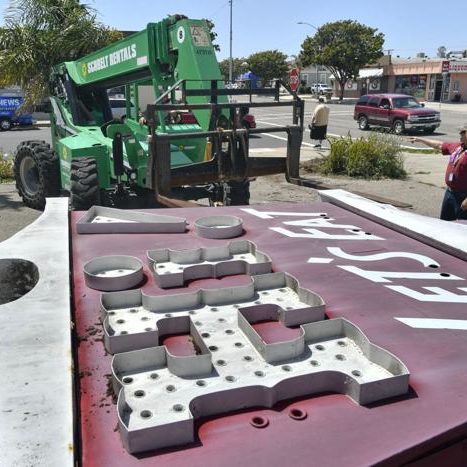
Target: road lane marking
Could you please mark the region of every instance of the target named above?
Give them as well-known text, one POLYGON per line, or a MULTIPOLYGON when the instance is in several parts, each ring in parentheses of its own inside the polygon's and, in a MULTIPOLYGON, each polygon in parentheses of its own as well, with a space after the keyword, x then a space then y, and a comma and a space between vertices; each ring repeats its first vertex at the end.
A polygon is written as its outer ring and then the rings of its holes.
POLYGON ((405 318, 395 317, 395 319, 413 328, 422 329, 438 329, 461 330, 467 330, 467 320, 449 319, 441 319, 419 318, 405 318))

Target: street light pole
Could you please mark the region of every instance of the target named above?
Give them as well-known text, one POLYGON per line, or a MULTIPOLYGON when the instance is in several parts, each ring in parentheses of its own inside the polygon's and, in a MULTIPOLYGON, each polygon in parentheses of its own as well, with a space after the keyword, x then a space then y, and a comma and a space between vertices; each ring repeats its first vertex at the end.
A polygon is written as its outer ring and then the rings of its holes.
MULTIPOLYGON (((315 92, 316 90, 316 95, 318 95, 318 83, 319 77, 318 70, 318 66, 319 65, 315 64, 316 70, 316 85, 315 92)), ((311 24, 311 23, 299 21, 297 24, 310 26, 311 27, 318 31, 318 28, 311 24)))
POLYGON ((233 4, 233 0, 229 0, 230 8, 230 48, 229 69, 229 82, 232 83, 233 79, 233 65, 232 46, 232 36, 233 38, 232 29, 232 22, 233 4))

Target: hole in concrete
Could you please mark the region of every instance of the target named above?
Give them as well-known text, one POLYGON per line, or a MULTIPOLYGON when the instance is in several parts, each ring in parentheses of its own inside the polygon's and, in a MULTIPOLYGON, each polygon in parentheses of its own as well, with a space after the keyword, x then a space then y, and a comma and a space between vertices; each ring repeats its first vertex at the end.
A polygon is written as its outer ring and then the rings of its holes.
POLYGON ((129 333, 125 330, 122 330, 120 333, 120 335, 126 335, 129 333))
POLYGON ((152 417, 152 412, 148 410, 144 410, 140 412, 140 416, 145 419, 149 419, 148 418, 152 417))
POLYGON ((149 327, 148 327, 144 329, 146 332, 149 332, 153 330, 153 328, 149 327))
POLYGON ((243 343, 239 342, 235 342, 235 347, 239 348, 243 347, 243 343))
POLYGON ((297 408, 292 408, 294 409, 289 410, 289 417, 295 420, 304 420, 307 416, 307 412, 301 409, 297 408))
POLYGON ((203 333, 200 335, 204 338, 209 338, 210 336, 210 334, 206 332, 204 333, 203 333))
POLYGON ((213 345, 208 347, 210 351, 214 351, 213 352, 218 350, 218 347, 213 345))
POLYGON ((315 347, 316 349, 321 351, 325 350, 325 347, 322 345, 316 345, 315 347))
POLYGON ((259 300, 258 300, 253 303, 257 304, 259 304, 263 303, 259 300))
POLYGON ((151 379, 155 379, 154 380, 159 378, 159 377, 158 373, 151 373, 150 376, 151 379))
POLYGON ((145 396, 145 392, 142 390, 137 390, 134 392, 134 396, 140 398, 145 396))
POLYGON ((364 232, 366 233, 364 234, 369 236, 373 234, 369 232, 364 232))
POLYGON ((320 213, 320 217, 327 217, 327 214, 322 213, 321 215, 320 213))
POLYGON ((258 371, 260 370, 256 371, 255 370, 254 374, 259 377, 263 377, 264 376, 264 372, 262 371, 258 371))
POLYGON ((206 386, 206 382, 203 380, 198 380, 197 382, 196 380, 196 385, 202 387, 206 386))
POLYGON ((287 365, 284 365, 281 367, 283 371, 290 372, 292 370, 291 366, 287 365))
POLYGON ((235 334, 234 333, 234 331, 230 329, 228 329, 224 332, 229 335, 235 334))
POLYGON ((173 406, 173 410, 177 412, 180 412, 184 410, 184 406, 181 404, 176 404, 173 406))
POLYGON ((118 319, 116 322, 119 324, 124 324, 125 322, 126 321, 122 319, 118 319))
POLYGON ((170 385, 166 386, 167 393, 168 392, 174 392, 176 389, 174 385, 170 385))
POLYGON ((216 363, 221 366, 225 366, 226 365, 226 361, 221 359, 219 361, 218 359, 216 363))
POLYGON ((317 367, 315 366, 319 366, 319 362, 315 360, 311 360, 310 363, 311 365, 317 367))
POLYGON ((250 420, 250 424, 254 427, 257 428, 264 428, 268 426, 269 422, 269 421, 267 418, 259 416, 255 416, 250 420))
POLYGON ((348 344, 344 341, 337 341, 337 344, 342 347, 344 347, 348 344))
POLYGON ((149 319, 149 317, 145 316, 140 319, 143 321, 148 321, 149 319))
POLYGON ((440 267, 436 264, 430 264, 429 267, 432 268, 437 268, 440 267))
POLYGON ((133 378, 131 377, 123 377, 122 382, 125 384, 129 384, 133 382, 133 378))
POLYGON ((445 277, 450 277, 450 274, 448 273, 440 273, 440 276, 445 277))
POLYGON ((353 232, 358 232, 361 230, 357 228, 356 229, 352 229, 353 232))
POLYGON ((218 321, 219 322, 223 323, 224 322, 227 320, 223 318, 219 318, 218 321))
POLYGON ((108 315, 113 316, 116 314, 114 311, 110 311, 109 310, 108 315))
POLYGON ((194 324, 198 326, 201 326, 202 324, 203 323, 199 321, 195 321, 195 323, 194 324))
POLYGON ((340 361, 342 361, 346 360, 346 358, 343 354, 336 354, 335 356, 335 360, 336 359, 340 361))
POLYGON ((172 314, 168 313, 164 315, 164 316, 168 318, 172 317, 172 314))
POLYGON ((281 298, 277 298, 277 299, 278 302, 282 302, 284 300, 281 298))
POLYGON ((362 373, 358 370, 353 370, 352 373, 352 375, 358 377, 362 376, 362 373))
POLYGON ((235 381, 235 377, 230 375, 229 375, 225 377, 225 380, 229 382, 233 382, 235 381))
POLYGON ((130 311, 129 309, 130 313, 136 313, 139 311, 136 309, 130 309, 130 311))
POLYGON ((0 259, 0 305, 14 301, 22 297, 32 290, 36 285, 39 279, 39 271, 36 265, 30 261, 19 259, 0 259))
POLYGON ((218 310, 218 308, 216 307, 212 307, 211 306, 210 311, 215 312, 219 311, 218 310))
POLYGON ((252 361, 253 359, 251 356, 247 355, 242 358, 246 361, 252 361))
POLYGON ((161 269, 166 267, 163 265, 156 265, 158 266, 156 267, 161 269))
POLYGON ((283 293, 285 293, 287 290, 283 288, 280 288, 279 291, 283 293))

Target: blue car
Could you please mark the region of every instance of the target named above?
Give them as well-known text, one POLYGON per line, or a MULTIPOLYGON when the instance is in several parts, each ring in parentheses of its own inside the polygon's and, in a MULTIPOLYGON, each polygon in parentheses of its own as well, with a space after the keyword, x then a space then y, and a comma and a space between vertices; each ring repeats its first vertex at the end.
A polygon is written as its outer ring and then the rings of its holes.
POLYGON ((16 115, 16 110, 22 105, 23 101, 23 97, 13 96, 0 96, 0 131, 6 131, 12 128, 13 125, 32 125, 33 119, 31 114, 24 114, 16 115))

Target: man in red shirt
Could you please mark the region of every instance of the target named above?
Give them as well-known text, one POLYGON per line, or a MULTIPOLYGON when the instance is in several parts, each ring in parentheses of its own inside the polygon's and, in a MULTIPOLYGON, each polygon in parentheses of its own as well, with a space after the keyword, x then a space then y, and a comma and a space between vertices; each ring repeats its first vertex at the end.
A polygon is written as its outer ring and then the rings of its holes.
POLYGON ((438 141, 424 138, 414 137, 410 138, 412 142, 419 142, 432 148, 440 150, 443 155, 449 155, 449 161, 446 169, 445 182, 447 186, 442 205, 440 217, 443 220, 467 219, 467 123, 459 128, 460 139, 460 143, 445 143, 438 141))

